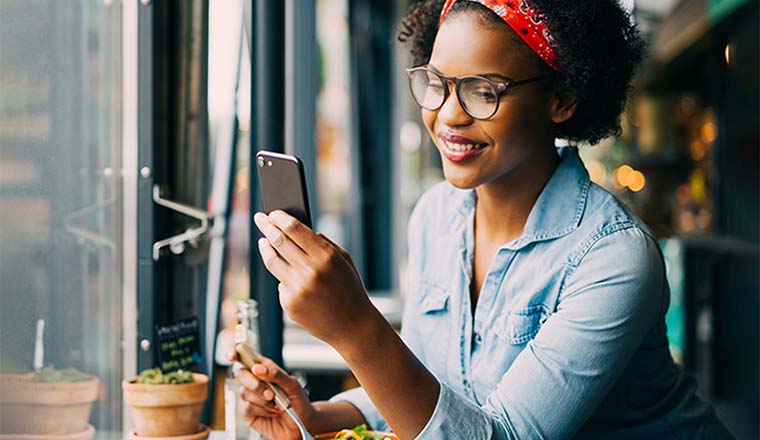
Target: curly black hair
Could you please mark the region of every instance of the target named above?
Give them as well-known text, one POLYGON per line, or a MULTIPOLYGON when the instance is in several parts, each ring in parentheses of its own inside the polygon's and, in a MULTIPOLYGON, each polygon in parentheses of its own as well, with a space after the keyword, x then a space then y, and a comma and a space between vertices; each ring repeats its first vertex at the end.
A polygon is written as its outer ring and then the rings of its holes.
MULTIPOLYGON (((620 134, 620 115, 626 103, 633 74, 641 60, 645 49, 645 43, 635 23, 617 0, 529 0, 530 6, 543 15, 556 43, 555 51, 563 69, 556 77, 555 83, 562 89, 571 91, 577 98, 577 110, 569 120, 556 125, 556 136, 575 143, 584 142, 595 145, 608 136, 620 134)), ((440 13, 444 0, 419 0, 412 3, 399 25, 397 39, 408 47, 415 66, 424 64, 429 61, 437 32, 440 13)), ((505 24, 501 18, 486 7, 474 1, 458 1, 450 11, 447 19, 464 11, 474 11, 486 22, 505 24)), ((533 54, 534 61, 547 71, 553 70, 537 55, 533 54)))

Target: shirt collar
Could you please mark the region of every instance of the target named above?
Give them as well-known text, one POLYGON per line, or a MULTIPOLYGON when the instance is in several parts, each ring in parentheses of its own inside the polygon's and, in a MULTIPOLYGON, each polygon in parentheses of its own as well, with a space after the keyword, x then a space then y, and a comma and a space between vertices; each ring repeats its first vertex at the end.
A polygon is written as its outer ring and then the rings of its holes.
MULTIPOLYGON (((560 163, 552 176, 545 186, 530 212, 522 236, 504 245, 504 247, 515 250, 523 247, 533 242, 552 239, 565 235, 577 229, 585 209, 590 182, 587 172, 580 158, 576 147, 559 147, 557 150, 560 157, 560 163)), ((458 190, 452 208, 454 208, 451 217, 453 221, 452 231, 465 226, 467 217, 473 212, 476 199, 475 190, 458 190)))

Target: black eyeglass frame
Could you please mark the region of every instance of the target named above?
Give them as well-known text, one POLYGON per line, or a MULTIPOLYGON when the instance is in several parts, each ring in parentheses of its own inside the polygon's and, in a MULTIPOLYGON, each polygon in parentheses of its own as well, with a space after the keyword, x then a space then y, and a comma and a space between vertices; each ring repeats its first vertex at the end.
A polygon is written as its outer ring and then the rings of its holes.
POLYGON ((448 76, 434 70, 427 66, 419 66, 405 69, 409 79, 410 92, 420 107, 433 111, 440 109, 449 97, 449 89, 448 84, 453 82, 455 86, 455 92, 459 104, 465 113, 474 119, 481 120, 486 120, 494 116, 498 111, 501 99, 508 90, 518 86, 538 81, 553 78, 555 75, 551 73, 523 80, 517 81, 496 82, 484 76, 478 75, 468 75, 460 77, 448 76), (485 117, 479 117, 471 114, 463 104, 460 95, 460 84, 467 79, 482 80, 489 84, 494 90, 499 99, 496 100, 496 104, 491 114, 485 117), (443 99, 439 105, 433 108, 429 108, 419 103, 414 92, 412 82, 413 76, 416 71, 430 72, 440 78, 442 84, 448 85, 444 89, 443 99))

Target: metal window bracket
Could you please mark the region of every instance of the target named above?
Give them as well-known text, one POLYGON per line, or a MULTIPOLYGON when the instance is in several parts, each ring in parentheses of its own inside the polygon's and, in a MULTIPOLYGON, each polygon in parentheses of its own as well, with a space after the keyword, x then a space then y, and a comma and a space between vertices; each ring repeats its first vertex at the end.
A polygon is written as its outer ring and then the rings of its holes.
POLYGON ((81 244, 89 243, 94 246, 102 246, 108 249, 112 252, 116 252, 116 245, 114 241, 103 235, 93 231, 74 225, 75 221, 86 216, 91 213, 107 208, 115 204, 116 198, 111 199, 91 205, 68 214, 64 221, 64 227, 66 231, 76 237, 81 244))
POLYGON ((191 228, 180 234, 155 242, 152 247, 153 261, 159 261, 161 254, 161 249, 168 246, 172 253, 176 255, 182 254, 186 249, 187 242, 193 247, 197 247, 200 239, 204 235, 209 231, 209 222, 212 217, 205 211, 178 203, 161 197, 160 189, 159 185, 153 185, 153 200, 156 204, 170 209, 174 211, 196 219, 201 222, 199 226, 191 228))
MULTIPOLYGON (((75 223, 89 215, 108 208, 116 204, 117 198, 111 185, 105 187, 111 189, 111 193, 103 200, 69 213, 64 218, 64 230, 77 238, 79 244, 97 247, 99 246, 107 248, 111 253, 116 253, 116 243, 108 236, 98 232, 87 229, 81 226, 77 226, 75 223)), ((103 170, 101 175, 107 179, 111 178, 113 174, 113 169, 108 167, 103 170)))

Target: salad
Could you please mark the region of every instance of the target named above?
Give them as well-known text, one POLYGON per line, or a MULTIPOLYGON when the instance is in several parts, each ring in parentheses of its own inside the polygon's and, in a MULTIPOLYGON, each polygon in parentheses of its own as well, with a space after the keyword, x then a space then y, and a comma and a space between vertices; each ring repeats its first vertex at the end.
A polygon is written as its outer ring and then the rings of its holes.
POLYGON ((391 438, 383 434, 374 433, 368 430, 366 424, 362 424, 351 429, 345 429, 338 432, 332 440, 386 440, 390 440, 391 438))

